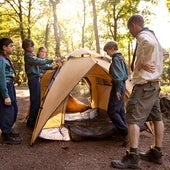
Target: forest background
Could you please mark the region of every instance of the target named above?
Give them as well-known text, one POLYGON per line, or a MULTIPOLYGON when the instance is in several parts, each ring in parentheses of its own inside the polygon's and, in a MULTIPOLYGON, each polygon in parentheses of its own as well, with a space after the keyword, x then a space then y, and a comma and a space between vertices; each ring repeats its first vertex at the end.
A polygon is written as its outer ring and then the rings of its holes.
MULTIPOLYGON (((26 38, 32 39, 35 43, 35 53, 40 46, 45 46, 48 51, 48 58, 65 57, 70 52, 79 48, 86 48, 101 54, 104 56, 103 47, 108 40, 114 40, 118 42, 120 50, 124 55, 129 68, 130 66, 132 55, 134 50, 135 42, 134 38, 129 33, 127 27, 127 19, 133 14, 138 13, 143 15, 148 26, 152 21, 161 11, 154 12, 151 9, 164 3, 166 12, 170 23, 170 0, 161 1, 163 0, 44 0, 0 0, 0 38, 5 37, 10 37, 14 42, 15 48, 15 52, 11 57, 12 60, 16 69, 16 80, 15 82, 17 86, 21 86, 26 85, 27 80, 24 69, 23 52, 21 47, 22 41, 26 38)), ((166 94, 170 94, 170 59, 164 63, 164 71, 161 82, 162 89, 166 94)), ((165 48, 170 52, 170 46, 165 48)), ((169 32, 166 33, 168 36, 169 32)), ((157 23, 158 25, 162 23, 157 23)))

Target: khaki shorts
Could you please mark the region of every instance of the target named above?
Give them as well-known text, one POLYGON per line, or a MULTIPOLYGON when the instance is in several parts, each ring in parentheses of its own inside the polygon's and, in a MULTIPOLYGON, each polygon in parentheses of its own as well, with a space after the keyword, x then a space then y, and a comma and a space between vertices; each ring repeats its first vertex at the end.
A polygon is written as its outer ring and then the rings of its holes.
POLYGON ((126 120, 128 124, 136 124, 141 125, 145 123, 147 121, 161 121, 162 119, 162 114, 160 110, 160 102, 159 95, 160 91, 159 82, 148 82, 148 83, 141 85, 136 85, 134 86, 131 94, 128 100, 126 108, 126 120))

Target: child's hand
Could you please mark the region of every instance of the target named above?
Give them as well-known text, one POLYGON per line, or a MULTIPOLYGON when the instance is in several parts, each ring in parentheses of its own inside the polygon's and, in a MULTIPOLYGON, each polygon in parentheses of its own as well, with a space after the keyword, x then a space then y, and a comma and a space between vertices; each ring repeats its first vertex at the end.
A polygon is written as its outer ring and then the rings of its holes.
POLYGON ((8 98, 5 98, 4 103, 6 105, 10 106, 11 104, 11 100, 8 96, 8 98))
POLYGON ((118 100, 121 100, 122 95, 120 94, 122 93, 118 92, 116 94, 118 100))

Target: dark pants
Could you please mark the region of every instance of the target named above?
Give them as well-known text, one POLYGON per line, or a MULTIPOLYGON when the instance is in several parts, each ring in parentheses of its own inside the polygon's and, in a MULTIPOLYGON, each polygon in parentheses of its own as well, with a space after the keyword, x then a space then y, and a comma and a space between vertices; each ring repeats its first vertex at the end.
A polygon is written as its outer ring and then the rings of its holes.
POLYGON ((7 83, 7 87, 9 96, 11 100, 11 105, 9 106, 4 104, 4 100, 1 95, 0 98, 0 128, 2 132, 7 134, 11 133, 12 129, 13 126, 16 120, 18 111, 17 103, 16 98, 16 93, 15 88, 13 84, 14 83, 7 83))
POLYGON ((29 117, 27 121, 30 125, 34 125, 35 124, 38 113, 40 106, 40 82, 39 77, 35 77, 35 78, 28 79, 28 83, 30 94, 30 110, 29 117))
POLYGON ((116 85, 112 84, 112 88, 110 94, 109 102, 108 104, 108 108, 107 112, 111 120, 115 126, 117 131, 120 134, 118 135, 126 136, 128 133, 127 122, 126 124, 125 117, 124 101, 125 91, 125 86, 121 89, 121 93, 122 97, 121 100, 119 100, 117 99, 115 86, 116 85))

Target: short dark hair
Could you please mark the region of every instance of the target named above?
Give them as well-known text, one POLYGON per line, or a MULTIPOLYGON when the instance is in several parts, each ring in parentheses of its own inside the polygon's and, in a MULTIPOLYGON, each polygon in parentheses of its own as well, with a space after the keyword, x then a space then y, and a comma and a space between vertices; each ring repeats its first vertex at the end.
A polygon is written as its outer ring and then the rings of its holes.
POLYGON ((135 15, 132 15, 129 19, 127 23, 127 27, 128 27, 133 23, 142 27, 144 27, 144 21, 143 16, 138 14, 133 14, 135 15))
POLYGON ((3 46, 7 46, 11 43, 13 43, 13 41, 9 38, 1 38, 0 41, 0 50, 3 51, 3 46))
POLYGON ((34 42, 30 39, 24 39, 22 43, 22 47, 26 52, 27 50, 27 48, 31 46, 31 47, 34 46, 34 42))
POLYGON ((110 41, 106 43, 103 49, 105 51, 109 50, 113 48, 114 50, 118 50, 118 45, 116 41, 110 41))

